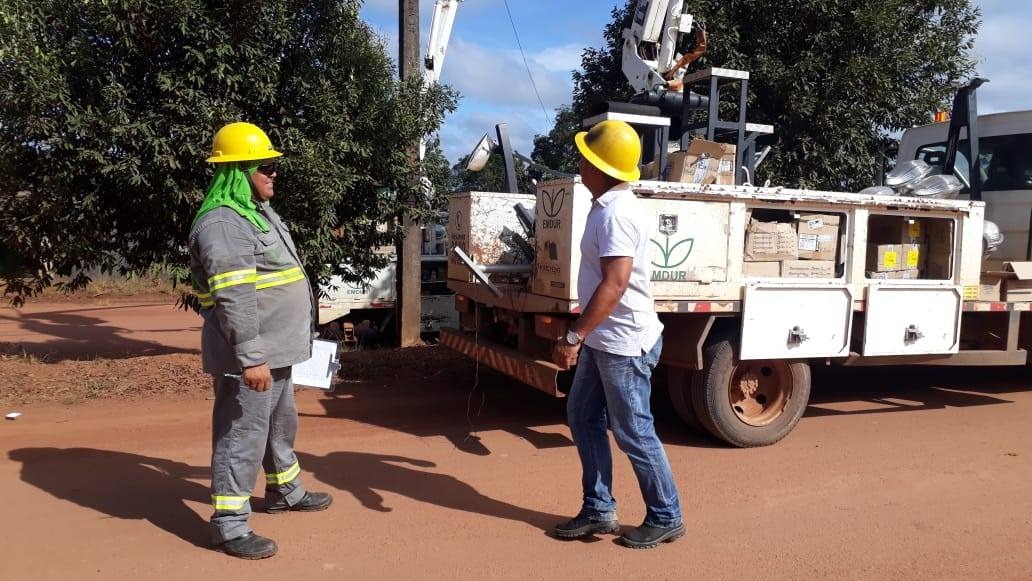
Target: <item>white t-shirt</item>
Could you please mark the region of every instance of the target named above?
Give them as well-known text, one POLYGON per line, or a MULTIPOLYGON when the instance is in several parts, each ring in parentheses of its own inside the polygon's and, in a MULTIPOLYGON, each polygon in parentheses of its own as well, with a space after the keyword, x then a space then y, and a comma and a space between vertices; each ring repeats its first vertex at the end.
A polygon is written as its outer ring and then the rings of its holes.
POLYGON ((662 333, 663 326, 658 319, 650 289, 651 264, 648 255, 649 241, 647 219, 640 202, 627 183, 622 183, 594 200, 588 216, 581 244, 581 261, 578 280, 578 295, 582 308, 586 307, 602 280, 601 257, 633 257, 633 267, 628 288, 609 317, 584 339, 584 343, 592 348, 612 354, 627 356, 639 356, 651 350, 662 333))

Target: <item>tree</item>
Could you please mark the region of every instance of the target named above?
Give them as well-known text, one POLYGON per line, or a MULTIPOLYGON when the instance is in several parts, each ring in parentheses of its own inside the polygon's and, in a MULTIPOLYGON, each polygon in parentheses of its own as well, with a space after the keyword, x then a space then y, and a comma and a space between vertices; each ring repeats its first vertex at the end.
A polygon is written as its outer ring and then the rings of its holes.
MULTIPOLYGON (((972 45, 980 23, 980 11, 968 0, 930 0, 922 3, 903 0, 797 0, 789 3, 769 0, 698 0, 691 5, 692 12, 704 20, 709 36, 709 54, 695 64, 692 70, 712 66, 750 70, 749 121, 773 124, 772 151, 761 170, 762 176, 782 185, 855 191, 873 183, 872 171, 892 144, 888 134, 930 121, 930 113, 947 106, 953 91, 949 82, 971 76, 973 69, 972 45)), ((605 32, 606 46, 584 51, 583 72, 575 75, 574 109, 605 100, 625 100, 631 91, 625 80, 619 86, 621 37, 613 33, 629 25, 635 2, 631 0, 621 9, 615 9, 605 32)))
POLYGON ((631 26, 632 20, 637 4, 636 0, 628 0, 622 8, 616 6, 611 11, 612 20, 603 29, 604 46, 600 48, 589 47, 583 51, 581 71, 573 71, 574 87, 573 91, 572 108, 580 120, 595 113, 595 108, 609 101, 628 102, 634 93, 622 71, 623 31, 631 26))
POLYGON ((557 110, 553 127, 547 135, 539 135, 535 137, 532 159, 554 170, 567 173, 577 173, 577 154, 574 142, 574 138, 577 132, 581 131, 580 120, 584 117, 579 115, 569 106, 563 106, 557 110))
MULTIPOLYGON (((324 280, 334 272, 353 278, 369 275, 386 261, 368 249, 396 242, 401 232, 395 225, 384 232, 376 226, 393 221, 419 194, 414 177, 422 169, 408 158, 409 145, 434 131, 455 104, 455 95, 444 86, 423 90, 418 79, 401 82, 382 41, 358 16, 360 0, 283 0, 263 3, 117 0, 69 3, 56 0, 8 0, 0 11, 0 245, 18 254, 18 268, 0 275, 6 294, 18 301, 52 284, 56 275, 72 277, 69 289, 89 283, 82 271, 97 267, 127 273, 162 264, 185 273, 188 230, 212 173, 204 161, 214 133, 224 123, 243 119, 261 125, 285 154, 273 203, 290 223, 309 273, 324 280)), ((441 158, 430 156, 428 173, 441 179, 441 158)), ((438 202, 417 205, 428 213, 438 202)), ((435 191, 448 192, 444 182, 435 191)))

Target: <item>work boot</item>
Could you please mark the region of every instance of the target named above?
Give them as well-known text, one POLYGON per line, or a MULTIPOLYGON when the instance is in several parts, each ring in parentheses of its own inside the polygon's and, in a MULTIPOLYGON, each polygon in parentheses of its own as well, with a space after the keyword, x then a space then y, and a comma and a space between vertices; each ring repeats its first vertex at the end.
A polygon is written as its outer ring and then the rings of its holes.
POLYGON ((290 511, 307 512, 321 511, 327 509, 332 503, 332 497, 329 493, 315 492, 308 492, 295 504, 289 505, 283 495, 276 491, 267 489, 265 498, 266 500, 266 512, 270 514, 278 514, 290 511))
POLYGON ((217 549, 229 555, 244 559, 253 560, 263 559, 271 557, 277 553, 278 549, 277 544, 272 540, 258 535, 252 532, 219 544, 217 549))
POLYGON ((604 534, 618 531, 620 527, 618 520, 592 520, 585 516, 578 516, 564 523, 560 524, 555 527, 555 533, 556 537, 564 540, 575 539, 598 534, 604 534))
POLYGON ((625 546, 636 549, 650 549, 658 547, 662 542, 671 542, 685 535, 685 528, 683 523, 672 527, 655 527, 644 525, 633 529, 623 534, 621 540, 625 546))

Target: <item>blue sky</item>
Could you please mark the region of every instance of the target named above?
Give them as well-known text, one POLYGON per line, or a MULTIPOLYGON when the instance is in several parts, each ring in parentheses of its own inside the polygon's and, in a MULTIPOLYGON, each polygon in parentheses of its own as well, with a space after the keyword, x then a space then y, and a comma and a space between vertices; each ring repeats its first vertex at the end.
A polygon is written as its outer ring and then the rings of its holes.
MULTIPOLYGON (((534 134, 547 132, 550 124, 530 84, 502 0, 466 0, 460 4, 441 80, 462 94, 459 109, 446 120, 440 132, 446 155, 454 162, 471 149, 485 132, 492 131, 495 123, 508 122, 515 149, 530 155, 534 134)), ((585 47, 602 45, 601 29, 609 21, 611 8, 623 0, 509 0, 509 5, 547 114, 570 100, 572 85, 570 71, 579 67, 581 52, 585 47)), ((978 73, 992 81, 980 90, 980 109, 983 113, 1032 108, 1032 61, 1024 38, 1032 29, 1032 2, 1025 0, 978 0, 983 16, 982 30, 977 41, 978 73)), ((383 35, 393 56, 397 55, 398 0, 365 0, 361 15, 383 35)), ((422 36, 420 44, 424 51, 434 0, 421 0, 422 36)))

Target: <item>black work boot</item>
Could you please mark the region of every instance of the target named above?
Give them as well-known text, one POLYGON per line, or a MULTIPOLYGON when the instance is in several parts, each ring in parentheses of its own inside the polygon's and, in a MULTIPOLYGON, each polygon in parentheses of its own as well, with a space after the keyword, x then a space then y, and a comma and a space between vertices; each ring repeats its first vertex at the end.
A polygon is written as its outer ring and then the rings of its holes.
POLYGON ((671 542, 685 535, 685 528, 683 523, 672 527, 655 527, 643 525, 624 533, 621 538, 624 545, 635 549, 649 549, 658 547, 662 542, 671 542))
POLYGON ((272 540, 258 535, 250 531, 249 533, 222 543, 218 545, 217 549, 229 555, 244 559, 253 560, 263 559, 271 557, 277 553, 278 548, 276 543, 272 540))
POLYGON ((598 534, 604 534, 618 531, 620 526, 617 520, 608 520, 604 521, 592 520, 584 516, 578 516, 564 523, 557 525, 554 532, 557 538, 564 539, 575 539, 598 534))
POLYGON ((321 511, 327 509, 332 503, 332 497, 329 493, 315 492, 308 492, 298 502, 293 505, 289 505, 283 495, 276 491, 267 489, 265 498, 266 500, 266 512, 270 514, 278 514, 290 511, 307 512, 321 511))

